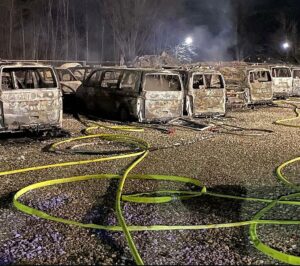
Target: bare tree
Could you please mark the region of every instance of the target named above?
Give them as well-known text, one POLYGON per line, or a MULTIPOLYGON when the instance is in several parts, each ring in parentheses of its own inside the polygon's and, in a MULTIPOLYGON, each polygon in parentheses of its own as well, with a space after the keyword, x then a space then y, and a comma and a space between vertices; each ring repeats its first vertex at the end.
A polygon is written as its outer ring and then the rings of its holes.
POLYGON ((73 33, 74 43, 75 59, 76 61, 78 58, 78 47, 77 34, 76 21, 77 23, 76 19, 75 10, 75 5, 72 5, 72 10, 73 26, 73 33))
POLYGON ((155 0, 150 1, 146 0, 116 0, 112 1, 108 0, 103 0, 103 6, 106 12, 106 16, 115 34, 116 41, 122 53, 128 61, 132 60, 142 52, 151 35, 153 29, 156 25, 155 22, 159 13, 161 1, 155 0))
POLYGON ((244 54, 244 50, 246 42, 245 33, 245 19, 247 18, 245 13, 247 10, 246 1, 236 0, 232 0, 233 12, 233 23, 235 27, 235 59, 239 61, 243 59, 245 55, 244 54))
POLYGON ((13 30, 13 24, 14 20, 13 22, 14 14, 14 0, 11 0, 10 8, 9 15, 10 13, 9 26, 9 58, 12 58, 13 57, 12 50, 12 46, 13 30))
POLYGON ((88 11, 88 0, 86 0, 85 3, 85 33, 86 49, 86 61, 90 60, 89 59, 89 28, 88 11))
POLYGON ((1 40, 5 45, 0 46, 0 57, 4 58, 43 59, 87 59, 96 58, 102 61, 106 59, 118 61, 122 57, 127 60, 133 60, 136 56, 146 53, 159 53, 167 47, 176 45, 177 31, 169 25, 176 23, 175 8, 182 0, 173 1, 169 0, 84 0, 0 0, 0 34, 1 40))
POLYGON ((20 19, 21 26, 22 40, 22 55, 24 61, 26 58, 26 50, 25 35, 24 23, 23 12, 21 12, 20 19))
POLYGON ((69 0, 62 0, 63 5, 64 23, 65 30, 64 33, 64 37, 66 49, 65 57, 66 61, 69 57, 69 0))
POLYGON ((296 20, 294 18, 290 17, 285 13, 281 13, 278 17, 277 22, 278 20, 278 25, 279 25, 277 30, 273 35, 272 39, 274 44, 275 43, 277 48, 277 52, 280 54, 286 53, 288 52, 291 56, 295 57, 297 53, 298 41, 299 41, 298 30, 298 24, 296 20), (291 44, 290 51, 288 48, 285 52, 282 46, 283 42, 288 42, 291 44))

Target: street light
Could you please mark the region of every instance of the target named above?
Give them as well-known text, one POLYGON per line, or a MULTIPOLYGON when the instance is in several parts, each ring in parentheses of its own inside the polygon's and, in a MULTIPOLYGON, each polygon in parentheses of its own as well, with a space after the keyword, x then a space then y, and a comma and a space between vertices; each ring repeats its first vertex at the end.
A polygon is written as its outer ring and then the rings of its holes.
POLYGON ((291 47, 290 46, 289 42, 285 42, 282 44, 282 48, 285 50, 287 50, 291 47))
POLYGON ((189 36, 189 38, 188 36, 185 40, 185 44, 187 45, 191 45, 193 42, 193 38, 189 36))

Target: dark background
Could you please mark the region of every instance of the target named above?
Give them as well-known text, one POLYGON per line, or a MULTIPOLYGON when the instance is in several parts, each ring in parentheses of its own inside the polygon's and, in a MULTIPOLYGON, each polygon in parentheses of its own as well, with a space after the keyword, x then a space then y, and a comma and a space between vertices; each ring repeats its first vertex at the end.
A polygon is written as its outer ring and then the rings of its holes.
POLYGON ((299 39, 300 2, 296 0, 123 0, 0 0, 0 59, 36 59, 110 61, 118 62, 123 56, 126 61, 131 61, 137 56, 148 54, 159 54, 164 51, 174 54, 174 49, 184 49, 184 52, 191 53, 184 44, 186 36, 190 36, 194 39, 191 56, 193 61, 200 61, 241 60, 246 59, 251 61, 273 59, 297 61, 300 54, 298 47, 299 39), (291 44, 290 49, 284 50, 281 45, 287 41, 291 44))

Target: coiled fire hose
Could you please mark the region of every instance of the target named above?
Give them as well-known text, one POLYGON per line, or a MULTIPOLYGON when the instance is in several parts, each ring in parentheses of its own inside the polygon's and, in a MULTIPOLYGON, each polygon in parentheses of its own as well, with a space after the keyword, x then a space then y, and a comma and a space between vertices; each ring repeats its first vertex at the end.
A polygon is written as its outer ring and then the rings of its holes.
POLYGON ((300 110, 297 104, 300 104, 300 102, 284 101, 285 100, 281 101, 277 101, 273 103, 280 104, 285 104, 289 105, 293 107, 293 110, 296 115, 296 117, 289 118, 285 119, 278 120, 273 124, 280 125, 290 127, 299 128, 300 126, 298 125, 294 125, 289 123, 289 122, 297 120, 300 118, 300 110))
MULTIPOLYGON (((300 225, 300 221, 294 220, 266 220, 260 219, 278 205, 287 205, 300 206, 300 201, 292 199, 300 198, 300 186, 293 183, 283 174, 283 170, 288 166, 296 162, 300 161, 300 157, 287 162, 278 167, 276 173, 278 178, 286 185, 299 192, 285 196, 275 200, 234 196, 210 192, 199 180, 193 178, 177 176, 147 175, 130 175, 130 172, 149 154, 150 146, 147 142, 141 139, 126 135, 108 134, 92 134, 91 131, 96 129, 103 128, 124 131, 142 131, 138 128, 122 126, 106 127, 93 123, 86 131, 87 135, 68 139, 54 144, 49 148, 53 152, 62 152, 61 146, 67 143, 71 144, 81 140, 105 140, 117 143, 135 145, 139 150, 118 155, 80 161, 73 161, 0 172, 0 176, 18 174, 45 169, 74 166, 128 158, 134 159, 123 175, 100 174, 77 176, 45 181, 30 185, 17 192, 14 196, 13 202, 15 207, 24 213, 48 220, 81 227, 88 228, 111 231, 120 231, 124 233, 133 258, 138 265, 142 265, 143 261, 135 245, 131 232, 138 231, 146 231, 199 230, 246 226, 250 225, 250 237, 255 247, 262 252, 267 255, 282 262, 296 265, 300 265, 300 257, 291 255, 274 249, 261 242, 257 233, 257 227, 262 224, 272 225, 300 225), (118 179, 119 183, 116 195, 116 213, 118 220, 118 225, 109 226, 94 224, 87 224, 74 221, 53 216, 44 212, 21 203, 19 199, 25 194, 40 188, 62 184, 85 181, 93 179, 118 179), (143 204, 161 204, 176 200, 188 200, 195 197, 200 197, 203 195, 208 195, 214 197, 264 203, 269 204, 257 213, 251 220, 236 222, 219 224, 199 225, 172 225, 174 226, 160 225, 143 226, 135 225, 127 225, 122 212, 121 201, 133 202, 143 204), (197 191, 166 190, 130 195, 123 195, 123 187, 127 179, 166 181, 181 183, 188 183, 197 187, 197 191)), ((276 123, 284 124, 282 120, 276 123)))

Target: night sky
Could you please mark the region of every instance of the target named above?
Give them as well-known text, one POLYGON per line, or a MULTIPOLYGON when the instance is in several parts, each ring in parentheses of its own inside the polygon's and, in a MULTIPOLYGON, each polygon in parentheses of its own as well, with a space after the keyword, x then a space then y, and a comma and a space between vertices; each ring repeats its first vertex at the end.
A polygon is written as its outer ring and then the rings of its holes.
MULTIPOLYGON (((286 39, 293 43, 293 48, 296 54, 298 53, 298 46, 299 38, 297 35, 297 40, 290 40, 290 32, 285 33, 285 29, 281 29, 283 17, 287 18, 287 23, 291 23, 300 24, 300 1, 294 0, 249 0, 245 1, 231 0, 203 0, 199 1, 195 0, 186 0, 184 15, 187 26, 187 30, 205 26, 208 30, 212 39, 221 43, 225 41, 224 47, 220 44, 219 49, 224 50, 224 54, 229 53, 223 57, 232 57, 231 53, 235 42, 236 14, 236 6, 240 1, 242 12, 242 19, 238 22, 243 28, 242 36, 245 47, 243 57, 260 54, 264 54, 265 56, 278 57, 282 56, 281 44, 286 39)), ((300 29, 300 25, 296 25, 298 36, 300 29)), ((210 44, 209 46, 203 45, 205 49, 214 44, 210 44)), ((190 30, 192 35, 193 30, 190 30)))

